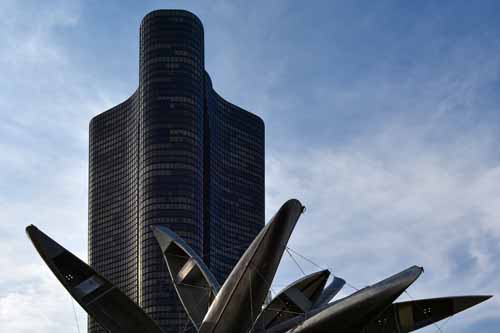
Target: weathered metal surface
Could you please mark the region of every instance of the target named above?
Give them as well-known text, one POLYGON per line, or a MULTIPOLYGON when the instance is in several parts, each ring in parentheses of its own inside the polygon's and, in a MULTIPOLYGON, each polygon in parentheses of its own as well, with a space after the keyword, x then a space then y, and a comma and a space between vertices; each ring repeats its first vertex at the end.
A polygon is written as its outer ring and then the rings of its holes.
POLYGON ((148 317, 141 308, 103 277, 86 264, 34 226, 32 225, 26 228, 27 233, 39 254, 57 278, 80 305, 91 316, 103 327, 112 333, 161 333, 162 331, 153 320, 148 317))

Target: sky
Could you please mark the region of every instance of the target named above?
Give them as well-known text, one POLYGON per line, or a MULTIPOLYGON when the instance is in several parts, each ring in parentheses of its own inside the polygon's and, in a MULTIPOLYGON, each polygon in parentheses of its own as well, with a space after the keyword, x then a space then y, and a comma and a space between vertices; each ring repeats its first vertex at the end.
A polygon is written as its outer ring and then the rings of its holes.
MULTIPOLYGON (((210 73, 215 89, 226 99, 261 116, 266 124, 266 218, 270 218, 285 200, 296 197, 307 207, 289 243, 290 247, 360 289, 415 264, 425 267, 425 272, 401 300, 472 294, 490 294, 496 297, 438 325, 443 333, 498 332, 500 321, 500 73, 500 2, 496 1, 260 1, 227 0, 193 1, 1 0, 0 9, 0 180, 0 331, 52 333, 86 332, 86 315, 49 272, 25 235, 24 227, 33 223, 75 254, 86 261, 87 238, 88 124, 92 117, 128 98, 138 85, 138 31, 141 18, 153 9, 180 8, 192 11, 202 20, 205 30, 206 69, 210 73)), ((286 255, 273 285, 274 292, 303 274, 286 255)), ((306 274, 318 268, 299 257, 298 262, 306 274)), ((418 332, 437 332, 439 327, 431 326, 418 332)), ((354 291, 345 286, 342 296, 354 291)))

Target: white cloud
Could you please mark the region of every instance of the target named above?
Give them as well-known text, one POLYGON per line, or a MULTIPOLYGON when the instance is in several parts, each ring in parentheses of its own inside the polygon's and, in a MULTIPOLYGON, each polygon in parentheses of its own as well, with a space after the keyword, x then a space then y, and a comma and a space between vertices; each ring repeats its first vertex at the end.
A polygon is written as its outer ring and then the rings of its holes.
POLYGON ((37 272, 41 272, 36 276, 36 283, 25 287, 21 290, 11 291, 1 295, 0 300, 0 318, 1 322, 0 327, 1 331, 6 332, 33 333, 31 332, 78 332, 76 320, 78 320, 80 332, 85 332, 84 328, 86 325, 86 317, 76 303, 74 308, 77 309, 77 319, 75 319, 71 304, 72 300, 68 293, 62 288, 59 283, 48 271, 49 270, 41 266, 35 267, 37 272))
MULTIPOLYGON (((468 133, 466 137, 450 137, 450 141, 437 145, 425 140, 419 127, 397 126, 393 125, 377 135, 363 138, 340 148, 336 146, 306 149, 292 152, 270 152, 267 164, 267 217, 271 215, 289 197, 299 198, 308 209, 302 217, 289 245, 325 267, 333 268, 333 272, 345 278, 354 285, 360 287, 373 283, 414 264, 423 265, 427 273, 411 288, 413 296, 422 298, 462 294, 499 294, 500 287, 494 278, 499 272, 497 264, 500 253, 500 187, 500 163, 491 157, 494 147, 486 144, 482 133, 468 133)), ((497 313, 500 308, 498 301, 492 300, 480 307, 481 312, 475 311, 463 316, 461 324, 497 313)), ((278 282, 291 281, 300 274, 291 261, 284 259, 278 282)), ((317 268, 298 258, 309 271, 317 268)))
MULTIPOLYGON (((0 279, 0 332, 60 332, 77 331, 71 303, 71 298, 45 266, 25 235, 24 228, 30 224, 36 224, 80 257, 86 259, 87 174, 86 167, 87 124, 91 114, 104 110, 109 102, 98 94, 94 94, 83 82, 82 69, 76 68, 66 53, 66 46, 56 39, 58 30, 73 27, 79 23, 80 8, 78 1, 57 1, 45 4, 34 1, 3 1, 0 13, 0 63, 4 76, 9 78, 1 83, 0 106, 2 110, 0 130, 0 170, 2 174, 0 198, 0 230, 2 237, 0 244, 0 265, 3 269, 0 279)), ((86 325, 86 314, 75 304, 78 313, 80 330, 84 332, 86 325)))
MULTIPOLYGON (((34 172, 35 176, 17 184, 22 187, 29 183, 31 188, 27 196, 17 199, 15 193, 5 193, 5 199, 0 202, 1 217, 0 232, 3 236, 0 245, 0 267, 4 268, 0 278, 0 332, 67 332, 71 328, 76 329, 70 296, 47 268, 25 235, 24 228, 31 223, 37 225, 82 259, 86 260, 86 201, 87 197, 85 163, 65 163, 57 163, 59 169, 53 174, 47 173, 43 175, 34 172), (39 177, 46 177, 42 180, 35 181, 39 177)), ((86 315, 76 303, 81 332, 86 328, 86 315)))
POLYGON ((0 51, 0 61, 2 65, 11 64, 5 69, 21 71, 28 66, 45 65, 47 61, 53 61, 58 62, 66 60, 61 49, 52 43, 54 29, 59 27, 72 26, 77 24, 79 17, 79 1, 55 1, 48 6, 39 6, 33 1, 20 1, 6 0, 2 2, 2 10, 0 14, 0 36, 3 41, 0 51))

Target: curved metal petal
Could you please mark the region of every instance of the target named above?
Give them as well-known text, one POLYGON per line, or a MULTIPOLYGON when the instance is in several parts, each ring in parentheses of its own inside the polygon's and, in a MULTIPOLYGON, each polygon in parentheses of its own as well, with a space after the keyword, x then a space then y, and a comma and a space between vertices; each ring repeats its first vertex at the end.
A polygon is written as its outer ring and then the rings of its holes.
POLYGON ((255 323, 254 329, 259 330, 266 330, 273 326, 309 311, 318 300, 322 292, 330 273, 327 269, 307 275, 292 283, 281 291, 262 311, 255 323))
POLYGON ((293 199, 286 202, 272 219, 260 232, 240 259, 215 298, 200 328, 200 333, 215 332, 248 332, 260 311, 266 297, 289 238, 304 208, 298 200, 293 199))
POLYGON ((38 252, 47 265, 71 295, 82 307, 92 317, 103 327, 113 333, 161 333, 162 331, 153 320, 146 315, 144 311, 112 284, 86 264, 31 224, 26 229, 27 234, 38 252))
POLYGON ((300 318, 295 318, 276 326, 269 330, 269 332, 285 332, 291 329, 295 333, 339 332, 359 332, 369 323, 387 308, 405 290, 419 277, 423 270, 421 267, 413 266, 374 285, 364 288, 349 296, 311 311, 300 318))
POLYGON ((161 248, 165 262, 166 262, 173 286, 177 293, 185 310, 195 327, 199 328, 208 309, 220 287, 215 278, 210 271, 199 257, 185 241, 167 227, 160 225, 151 226, 155 236, 161 248))
POLYGON ((338 277, 334 277, 333 281, 324 289, 316 303, 314 304, 313 308, 318 308, 329 303, 338 293, 343 287, 345 285, 346 281, 343 279, 338 277))
POLYGON ((395 303, 369 324, 363 331, 363 333, 375 333, 392 332, 392 331, 404 333, 410 332, 432 324, 478 304, 492 297, 492 296, 458 296, 450 297, 417 300, 405 302, 395 303))

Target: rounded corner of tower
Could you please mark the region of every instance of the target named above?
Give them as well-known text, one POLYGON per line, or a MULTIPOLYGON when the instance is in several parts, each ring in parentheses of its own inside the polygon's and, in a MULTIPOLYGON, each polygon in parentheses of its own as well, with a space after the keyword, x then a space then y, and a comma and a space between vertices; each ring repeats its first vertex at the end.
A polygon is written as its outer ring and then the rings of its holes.
POLYGON ((96 120, 97 116, 95 116, 91 118, 88 124, 88 127, 90 131, 94 125, 94 124, 96 120))
POLYGON ((144 15, 141 21, 140 26, 144 26, 142 25, 150 18, 157 16, 159 16, 167 10, 163 9, 158 9, 151 11, 144 15))
POLYGON ((209 93, 213 94, 215 91, 214 92, 212 80, 208 72, 205 69, 204 73, 204 77, 206 86, 208 86, 210 90, 209 93))
POLYGON ((194 13, 190 11, 181 9, 176 11, 179 11, 177 12, 184 14, 182 15, 190 18, 199 25, 203 31, 203 24, 200 18, 194 13))
POLYGON ((263 131, 265 131, 265 123, 262 117, 258 116, 259 115, 254 114, 257 120, 258 126, 262 128, 263 131))
POLYGON ((188 18, 190 19, 198 25, 199 25, 202 31, 204 30, 203 24, 200 18, 195 14, 194 13, 187 10, 181 9, 159 9, 148 12, 141 20, 140 27, 142 28, 145 22, 149 19, 153 17, 164 16, 176 16, 188 18))

